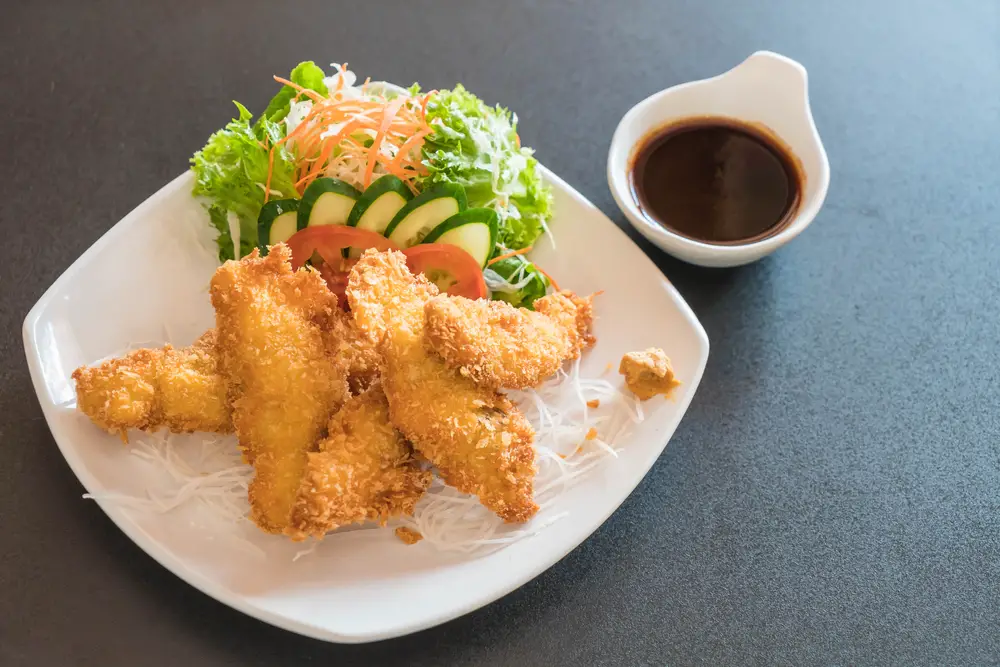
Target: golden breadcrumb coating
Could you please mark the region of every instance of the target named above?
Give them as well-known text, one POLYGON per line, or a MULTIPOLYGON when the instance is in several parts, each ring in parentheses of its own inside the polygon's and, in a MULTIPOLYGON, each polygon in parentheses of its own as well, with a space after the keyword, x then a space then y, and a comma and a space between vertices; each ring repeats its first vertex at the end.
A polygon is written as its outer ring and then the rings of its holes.
POLYGON ((352 394, 361 394, 378 379, 381 357, 372 341, 358 328, 350 314, 339 310, 333 326, 327 333, 329 354, 333 356, 336 362, 345 369, 352 394))
POLYGON ((591 345, 596 341, 590 333, 592 318, 591 297, 581 298, 565 290, 538 300, 539 312, 512 306, 505 302, 440 295, 428 301, 424 309, 427 340, 430 346, 448 365, 483 386, 494 388, 522 389, 535 386, 558 370, 564 361, 578 358, 583 347, 591 345))
POLYGON ((618 372, 625 376, 626 386, 641 400, 646 400, 660 394, 669 395, 673 389, 682 384, 675 377, 669 358, 661 348, 649 348, 645 350, 626 353, 621 360, 618 372))
POLYGON ((508 522, 524 522, 533 516, 538 508, 532 497, 535 471, 534 432, 527 420, 505 396, 484 387, 450 369, 427 349, 424 333, 424 304, 438 292, 423 276, 412 276, 401 253, 368 251, 363 254, 351 273, 346 294, 357 324, 377 343, 384 359, 382 382, 389 405, 390 419, 418 451, 436 466, 443 480, 460 491, 478 496, 481 503, 508 522))
POLYGON ((593 299, 601 292, 585 297, 580 297, 568 290, 563 290, 538 299, 534 303, 535 311, 551 318, 562 326, 569 334, 572 345, 576 352, 572 358, 576 358, 582 350, 594 345, 597 339, 592 332, 593 318, 593 299))
POLYGON ((91 367, 77 368, 72 375, 77 385, 77 407, 97 425, 109 432, 119 434, 127 443, 127 431, 132 428, 147 431, 165 428, 178 433, 197 431, 225 433, 233 429, 224 378, 218 372, 216 354, 216 332, 210 329, 190 347, 178 349, 168 345, 158 349, 140 349, 91 367))
POLYGON ((411 545, 415 544, 423 539, 423 536, 420 532, 405 526, 401 526, 396 528, 394 532, 397 537, 407 545, 411 545))
POLYGON ((418 464, 410 447, 390 422, 388 402, 380 386, 376 383, 363 394, 349 399, 330 420, 327 437, 319 443, 319 451, 308 454, 307 466, 292 513, 291 525, 284 531, 294 539, 303 539, 309 536, 320 537, 337 527, 369 520, 385 525, 387 519, 393 516, 412 514, 414 506, 431 482, 432 475, 418 464))
POLYGON ((264 531, 282 533, 290 522, 292 509, 307 463, 307 454, 322 436, 331 414, 336 411, 348 396, 346 377, 327 352, 329 341, 324 331, 333 327, 337 302, 320 275, 311 269, 292 271, 288 246, 277 243, 263 259, 256 250, 240 261, 228 261, 216 271, 211 283, 211 299, 216 311, 220 365, 227 382, 229 400, 233 407, 233 421, 241 449, 256 473, 248 489, 252 518, 264 531))

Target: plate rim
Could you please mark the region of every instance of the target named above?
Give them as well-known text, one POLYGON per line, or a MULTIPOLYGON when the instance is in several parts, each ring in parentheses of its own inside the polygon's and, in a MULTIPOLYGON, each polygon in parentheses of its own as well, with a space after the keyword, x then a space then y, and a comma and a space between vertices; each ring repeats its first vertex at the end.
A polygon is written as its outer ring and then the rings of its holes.
MULTIPOLYGON (((212 579, 193 570, 134 522, 126 520, 127 514, 102 499, 93 500, 119 529, 151 558, 186 583, 219 602, 260 621, 297 634, 328 642, 348 644, 368 643, 407 635, 437 626, 470 613, 513 592, 558 563, 596 532, 644 480, 671 440, 698 390, 710 355, 710 343, 705 329, 688 303, 651 258, 605 213, 555 173, 539 163, 538 168, 543 180, 603 218, 614 229, 608 233, 622 235, 637 250, 642 259, 661 275, 685 320, 690 323, 702 353, 688 391, 678 403, 678 417, 658 448, 650 452, 648 464, 621 493, 615 495, 606 512, 588 521, 594 525, 579 541, 570 540, 550 553, 558 556, 538 560, 534 565, 499 588, 482 589, 484 593, 469 596, 466 604, 421 620, 375 631, 344 634, 304 621, 289 618, 256 605, 248 597, 234 593, 212 579)), ((63 435, 57 435, 54 423, 56 405, 44 397, 46 391, 34 334, 40 316, 61 288, 79 273, 90 257, 122 235, 133 225, 133 220, 142 217, 162 199, 169 197, 193 179, 192 171, 186 170, 153 193, 116 223, 78 257, 49 287, 27 313, 22 326, 22 337, 33 388, 54 441, 76 477, 88 493, 101 486, 86 468, 82 458, 63 435)))

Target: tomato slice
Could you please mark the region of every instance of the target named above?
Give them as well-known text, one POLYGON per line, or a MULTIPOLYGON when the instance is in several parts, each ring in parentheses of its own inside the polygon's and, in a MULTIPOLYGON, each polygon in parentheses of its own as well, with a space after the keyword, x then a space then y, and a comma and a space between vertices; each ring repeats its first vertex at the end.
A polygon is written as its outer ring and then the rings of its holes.
POLYGON ((302 267, 316 252, 335 269, 340 263, 340 259, 344 259, 342 251, 349 248, 355 248, 361 250, 372 248, 382 251, 399 249, 395 243, 378 233, 342 225, 324 225, 302 229, 291 236, 287 242, 292 252, 292 263, 294 270, 302 267))
POLYGON ((315 267, 338 298, 338 303, 344 310, 348 307, 345 293, 351 269, 356 262, 356 258, 345 256, 344 250, 353 248, 359 250, 374 248, 381 251, 390 250, 398 250, 398 246, 387 238, 374 232, 341 225, 326 225, 306 228, 295 233, 286 241, 292 253, 292 265, 295 270, 299 269, 317 254, 323 261, 315 263, 315 267))
MULTIPOLYGON (((339 225, 308 227, 295 233, 286 242, 292 253, 292 267, 298 270, 317 255, 323 260, 314 262, 314 266, 337 296, 340 307, 347 308, 345 294, 350 272, 357 260, 343 251, 349 249, 364 250, 372 247, 380 251, 399 250, 397 244, 375 232, 339 225)), ((481 267, 469 253, 455 245, 440 243, 419 244, 403 251, 411 271, 424 274, 445 293, 474 299, 485 298, 488 294, 481 267)))
POLYGON ((472 299, 485 298, 488 294, 482 270, 479 264, 468 252, 454 245, 442 243, 418 244, 404 250, 410 270, 415 273, 422 273, 442 291, 454 296, 462 296, 472 299))

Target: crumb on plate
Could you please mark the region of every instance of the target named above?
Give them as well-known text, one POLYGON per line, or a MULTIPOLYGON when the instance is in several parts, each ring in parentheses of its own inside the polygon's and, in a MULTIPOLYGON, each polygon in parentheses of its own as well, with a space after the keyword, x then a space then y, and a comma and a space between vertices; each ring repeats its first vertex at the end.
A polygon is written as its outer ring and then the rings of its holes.
POLYGON ((407 545, 411 545, 415 544, 423 539, 423 535, 419 532, 408 527, 399 527, 394 530, 396 536, 407 545))

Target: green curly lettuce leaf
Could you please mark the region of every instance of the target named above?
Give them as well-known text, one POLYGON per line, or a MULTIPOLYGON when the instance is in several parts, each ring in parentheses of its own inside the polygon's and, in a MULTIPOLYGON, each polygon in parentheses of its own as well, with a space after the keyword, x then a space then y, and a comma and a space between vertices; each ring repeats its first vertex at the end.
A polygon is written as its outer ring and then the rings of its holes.
MULTIPOLYGON (((240 256, 247 254, 257 245, 257 218, 264 203, 264 185, 267 180, 269 153, 263 142, 270 146, 284 136, 284 125, 263 119, 256 131, 251 124, 252 115, 244 106, 235 102, 240 115, 211 136, 205 146, 192 157, 191 162, 195 178, 194 195, 207 198, 207 206, 212 224, 218 231, 219 260, 236 259, 227 216, 233 213, 239 221, 240 237, 239 250, 240 256)), ((294 187, 293 166, 288 153, 280 148, 275 151, 274 167, 270 185, 273 197, 298 197, 294 187)))
POLYGON ((551 215, 552 190, 543 183, 532 150, 521 146, 516 130, 517 117, 501 106, 491 107, 458 84, 454 89, 441 91, 431 97, 427 109, 427 119, 436 130, 425 141, 423 149, 424 163, 430 172, 419 183, 424 188, 440 183, 454 183, 465 187, 469 207, 487 207, 496 210, 500 218, 498 241, 499 250, 519 249, 532 245, 545 228, 551 215))
MULTIPOLYGON (((326 75, 323 70, 312 61, 304 61, 295 67, 289 76, 289 80, 304 88, 318 92, 323 95, 328 95, 328 89, 324 81, 326 75)), ((272 122, 278 122, 285 118, 289 112, 292 101, 296 99, 299 94, 297 90, 289 86, 285 85, 270 102, 258 123, 268 120, 272 122)))
MULTIPOLYGON (((205 198, 211 224, 218 232, 219 259, 223 261, 247 255, 257 244, 257 219, 264 202, 264 189, 268 174, 269 148, 285 137, 285 118, 297 93, 291 86, 283 86, 256 122, 252 123, 252 115, 240 102, 235 102, 239 115, 210 137, 206 145, 191 158, 191 168, 195 175, 194 195, 205 198), (239 226, 239 248, 235 248, 230 228, 230 216, 235 216, 239 226)), ((270 187, 272 198, 299 197, 294 187, 294 166, 290 155, 282 146, 275 151, 270 187)), ((327 93, 323 71, 311 61, 301 63, 292 70, 290 80, 299 85, 323 94, 327 93)))

